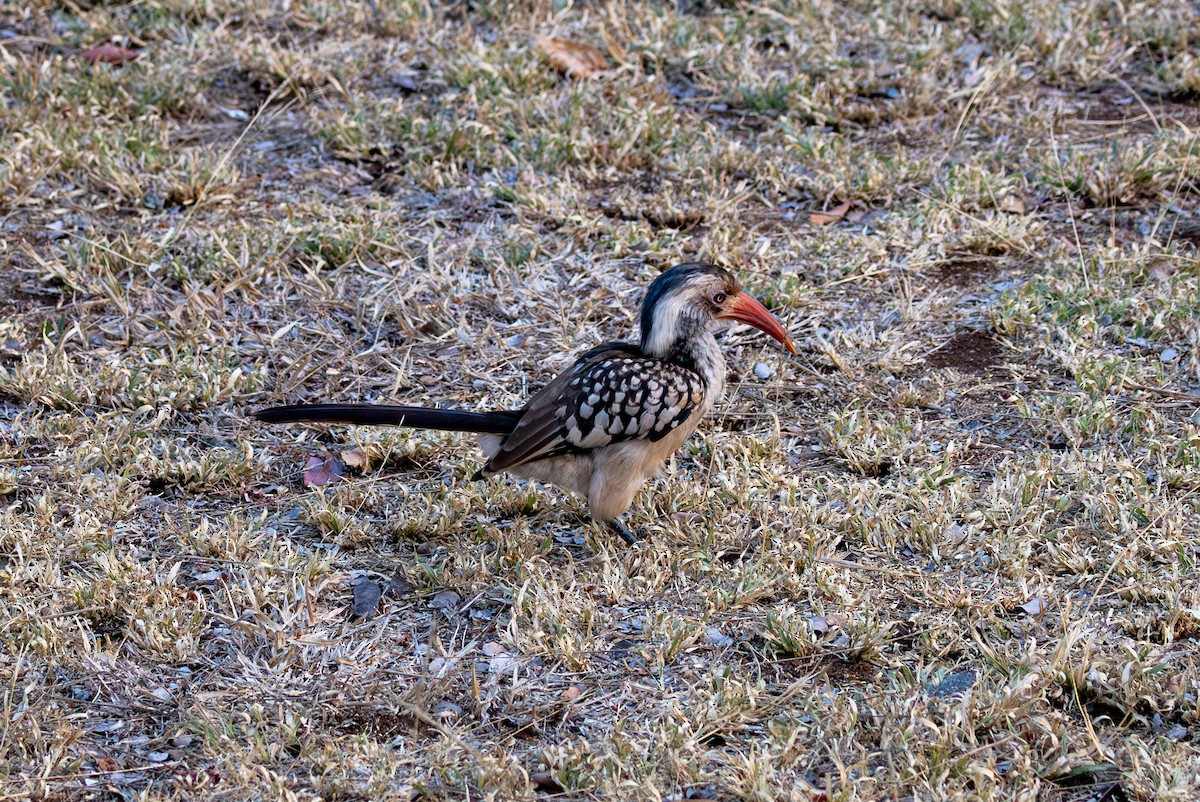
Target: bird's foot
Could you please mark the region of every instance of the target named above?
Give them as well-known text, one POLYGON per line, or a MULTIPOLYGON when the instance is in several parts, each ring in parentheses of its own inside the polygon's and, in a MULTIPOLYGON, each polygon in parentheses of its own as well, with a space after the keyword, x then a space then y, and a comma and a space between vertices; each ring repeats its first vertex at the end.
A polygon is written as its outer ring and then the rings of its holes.
POLYGON ((632 546, 638 542, 638 538, 631 530, 618 520, 614 519, 607 522, 608 527, 617 534, 628 544, 632 546))

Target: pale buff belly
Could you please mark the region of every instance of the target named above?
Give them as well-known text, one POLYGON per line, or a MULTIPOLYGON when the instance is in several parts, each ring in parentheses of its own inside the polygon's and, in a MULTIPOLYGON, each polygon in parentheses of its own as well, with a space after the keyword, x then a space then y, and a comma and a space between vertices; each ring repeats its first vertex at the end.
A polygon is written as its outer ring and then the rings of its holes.
MULTIPOLYGON (((625 512, 645 480, 658 474, 664 462, 674 454, 695 430, 703 416, 703 409, 695 414, 664 438, 656 442, 648 440, 628 440, 599 449, 585 455, 566 455, 535 461, 510 468, 508 472, 518 477, 550 483, 587 498, 590 512, 595 519, 603 521, 613 520, 625 512)), ((478 442, 488 459, 499 450, 503 437, 499 435, 481 435, 478 442)))

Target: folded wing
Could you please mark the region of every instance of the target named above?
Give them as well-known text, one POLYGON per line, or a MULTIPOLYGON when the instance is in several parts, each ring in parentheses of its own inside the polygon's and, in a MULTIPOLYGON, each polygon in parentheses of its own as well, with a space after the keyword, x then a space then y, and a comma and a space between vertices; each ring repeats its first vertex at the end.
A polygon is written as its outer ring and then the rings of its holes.
POLYGON ((635 346, 619 343, 600 346, 584 354, 571 368, 558 376, 530 400, 516 426, 484 467, 485 475, 509 469, 524 463, 568 453, 583 453, 625 440, 640 439, 656 441, 668 435, 701 409, 705 388, 701 375, 674 364, 642 356, 635 346))

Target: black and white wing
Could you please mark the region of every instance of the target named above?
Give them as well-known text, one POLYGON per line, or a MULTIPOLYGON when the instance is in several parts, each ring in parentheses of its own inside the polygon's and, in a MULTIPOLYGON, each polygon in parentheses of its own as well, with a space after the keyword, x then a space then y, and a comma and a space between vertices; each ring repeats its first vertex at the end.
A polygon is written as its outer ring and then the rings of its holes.
POLYGON ((504 470, 527 462, 568 453, 581 453, 630 439, 661 440, 702 409, 706 387, 700 375, 678 365, 642 356, 635 346, 617 343, 598 347, 582 355, 572 368, 557 377, 529 401, 520 420, 482 470, 486 474, 504 470))

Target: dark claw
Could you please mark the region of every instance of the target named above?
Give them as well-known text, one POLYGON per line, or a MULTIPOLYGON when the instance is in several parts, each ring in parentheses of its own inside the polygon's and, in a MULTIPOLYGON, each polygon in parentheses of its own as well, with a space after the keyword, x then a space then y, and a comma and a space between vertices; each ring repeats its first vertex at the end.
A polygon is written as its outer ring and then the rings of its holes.
POLYGON ((634 545, 638 542, 638 538, 622 523, 618 520, 607 521, 607 525, 625 541, 628 545, 634 545))

